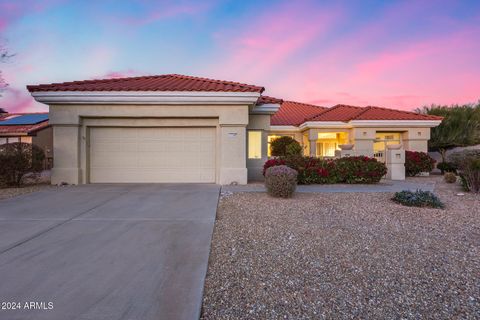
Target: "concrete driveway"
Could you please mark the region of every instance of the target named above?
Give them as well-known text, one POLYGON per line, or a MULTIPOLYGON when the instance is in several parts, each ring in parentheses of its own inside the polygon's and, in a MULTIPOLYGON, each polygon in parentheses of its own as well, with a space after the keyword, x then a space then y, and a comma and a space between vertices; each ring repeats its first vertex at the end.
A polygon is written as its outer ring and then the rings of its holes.
POLYGON ((13 302, 20 310, 2 310, 2 307, 12 308, 12 304, 0 306, 0 319, 194 319, 199 317, 204 279, 206 273, 211 240, 220 187, 215 185, 167 184, 139 185, 91 185, 58 188, 0 201, 0 303, 13 302))

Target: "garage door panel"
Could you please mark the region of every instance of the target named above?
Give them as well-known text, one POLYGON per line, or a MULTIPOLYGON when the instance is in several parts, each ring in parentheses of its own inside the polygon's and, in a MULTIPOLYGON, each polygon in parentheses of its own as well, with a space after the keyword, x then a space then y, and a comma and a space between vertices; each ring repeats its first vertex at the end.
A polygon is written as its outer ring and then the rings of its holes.
POLYGON ((90 183, 139 182, 215 182, 215 152, 216 148, 215 135, 215 128, 91 128, 90 133, 90 183))

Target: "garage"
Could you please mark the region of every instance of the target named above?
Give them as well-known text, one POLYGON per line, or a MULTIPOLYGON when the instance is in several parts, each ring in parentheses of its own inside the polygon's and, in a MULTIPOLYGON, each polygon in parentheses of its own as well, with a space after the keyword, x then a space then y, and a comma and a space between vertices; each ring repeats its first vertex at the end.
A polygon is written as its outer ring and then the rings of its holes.
POLYGON ((90 127, 89 132, 89 183, 214 183, 216 168, 216 127, 90 127))

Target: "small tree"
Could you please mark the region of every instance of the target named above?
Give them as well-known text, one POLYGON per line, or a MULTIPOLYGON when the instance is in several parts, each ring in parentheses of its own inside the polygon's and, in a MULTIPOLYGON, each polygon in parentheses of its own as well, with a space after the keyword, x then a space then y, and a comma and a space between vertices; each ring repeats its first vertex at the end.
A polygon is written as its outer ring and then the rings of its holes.
POLYGON ((456 147, 475 145, 480 143, 480 100, 477 104, 457 105, 447 106, 433 105, 429 107, 424 107, 416 111, 418 112, 431 115, 435 115, 444 117, 442 123, 438 126, 431 129, 431 137, 429 141, 429 149, 432 151, 438 151, 442 158, 442 162, 446 162, 446 154, 447 150, 456 147))
POLYGON ((302 147, 296 140, 289 136, 282 136, 275 139, 271 142, 271 155, 274 156, 301 155, 302 151, 302 147))
POLYGON ((19 142, 17 143, 11 143, 0 145, 0 180, 5 184, 9 186, 21 186, 23 177, 28 173, 37 173, 42 171, 45 157, 43 150, 39 147, 35 145, 26 143, 19 142))
MULTIPOLYGON (((6 61, 10 58, 15 54, 11 54, 1 43, 0 45, 0 63, 6 62, 6 61)), ((5 87, 9 86, 8 85, 2 76, 2 72, 0 69, 0 93, 5 87)))

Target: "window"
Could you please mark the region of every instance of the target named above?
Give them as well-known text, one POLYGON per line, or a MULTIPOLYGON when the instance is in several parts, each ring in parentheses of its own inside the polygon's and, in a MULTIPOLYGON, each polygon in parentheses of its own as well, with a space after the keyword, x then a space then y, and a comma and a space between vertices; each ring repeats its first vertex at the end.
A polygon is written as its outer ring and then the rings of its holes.
POLYGON ((400 144, 401 142, 401 133, 399 132, 376 132, 374 144, 374 157, 381 161, 384 161, 385 157, 385 152, 387 148, 387 145, 400 144))
POLYGON ((335 157, 335 151, 339 149, 339 145, 348 143, 348 134, 344 132, 318 132, 318 138, 316 142, 316 157, 335 157))
POLYGON ((248 158, 251 159, 261 159, 262 157, 262 132, 260 131, 248 131, 248 158))
POLYGON ((0 145, 8 143, 7 142, 7 138, 0 138, 0 145))
POLYGON ((13 143, 20 142, 20 138, 18 137, 9 137, 8 139, 8 143, 13 143))

